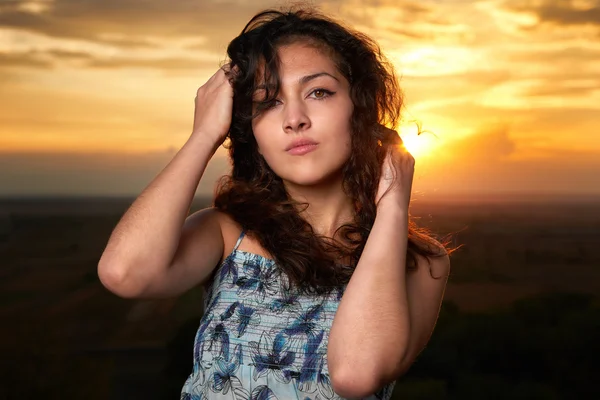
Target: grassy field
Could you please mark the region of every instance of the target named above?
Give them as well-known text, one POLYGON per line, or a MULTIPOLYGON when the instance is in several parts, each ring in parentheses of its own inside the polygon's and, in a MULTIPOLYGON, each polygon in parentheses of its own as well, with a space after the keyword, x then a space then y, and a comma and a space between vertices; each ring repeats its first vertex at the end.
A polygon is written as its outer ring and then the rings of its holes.
MULTIPOLYGON (((1 386, 10 398, 85 398, 90 399, 175 398, 191 366, 193 334, 201 314, 201 292, 195 289, 176 299, 160 300, 125 300, 112 295, 101 286, 96 275, 97 263, 112 229, 132 199, 15 199, 0 201, 0 316, 4 322, 0 343, 2 354, 1 386)), ((482 324, 527 326, 517 322, 524 310, 537 309, 534 315, 565 306, 565 316, 573 310, 572 304, 595 315, 600 287, 600 206, 594 201, 459 202, 451 201, 437 203, 415 201, 411 212, 420 224, 441 235, 453 233, 454 244, 463 246, 453 255, 451 273, 442 316, 431 345, 395 392, 397 398, 432 399, 471 398, 460 391, 461 382, 477 382, 492 394, 494 385, 507 386, 503 371, 476 377, 466 373, 447 378, 436 362, 449 347, 437 342, 459 325, 464 339, 482 324)), ((520 393, 533 393, 530 398, 566 398, 564 389, 538 381, 534 386, 528 386, 520 393)), ((502 334, 492 330, 483 330, 490 343, 497 339, 502 347, 502 334)), ((207 202, 198 198, 191 211, 205 206, 207 202)), ((472 398, 489 398, 485 391, 472 398)), ((583 340, 573 333, 572 340, 583 340)))

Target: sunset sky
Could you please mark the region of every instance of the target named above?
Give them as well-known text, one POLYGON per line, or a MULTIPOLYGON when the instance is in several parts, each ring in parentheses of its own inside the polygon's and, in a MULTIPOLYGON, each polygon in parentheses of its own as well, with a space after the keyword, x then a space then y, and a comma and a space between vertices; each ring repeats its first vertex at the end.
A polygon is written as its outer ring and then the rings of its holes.
MULTIPOLYGON (((600 0, 528 0, 414 0, 334 0, 311 2, 324 11, 373 36, 396 67, 407 105, 400 131, 416 158, 415 192, 417 196, 482 195, 510 193, 600 194, 600 0), (416 138, 416 122, 427 132, 416 138)), ((282 1, 202 0, 60 0, 22 1, 0 0, 0 196, 41 195, 138 195, 190 136, 196 91, 224 61, 226 45, 258 10, 290 4, 282 1)), ((216 178, 227 171, 226 152, 221 148, 210 164, 197 194, 211 194, 216 178)))

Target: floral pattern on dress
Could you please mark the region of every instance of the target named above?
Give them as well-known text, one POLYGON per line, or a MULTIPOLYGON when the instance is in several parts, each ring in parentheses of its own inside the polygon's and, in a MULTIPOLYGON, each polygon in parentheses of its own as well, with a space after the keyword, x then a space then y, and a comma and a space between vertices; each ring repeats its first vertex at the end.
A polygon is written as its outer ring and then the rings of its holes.
MULTIPOLYGON (((230 399, 235 400, 279 400, 292 399, 315 400, 343 400, 333 391, 327 366, 327 343, 332 322, 343 293, 343 288, 338 288, 328 295, 308 295, 294 289, 286 289, 287 278, 274 261, 255 254, 236 250, 245 233, 242 233, 232 252, 218 268, 212 282, 208 285, 204 302, 204 312, 195 339, 193 357, 193 370, 182 387, 181 399, 192 400, 230 399)), ((390 383, 365 400, 389 400, 395 383, 390 383)))

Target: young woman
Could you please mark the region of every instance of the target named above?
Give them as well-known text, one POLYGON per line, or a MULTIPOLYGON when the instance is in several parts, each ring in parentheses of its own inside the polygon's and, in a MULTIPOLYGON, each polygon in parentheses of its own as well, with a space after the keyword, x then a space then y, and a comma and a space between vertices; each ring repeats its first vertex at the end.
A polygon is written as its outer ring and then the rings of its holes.
POLYGON ((267 11, 255 16, 227 48, 230 61, 198 89, 192 134, 176 156, 132 204, 115 229, 99 263, 99 278, 108 289, 123 297, 173 297, 201 283, 206 290, 205 309, 195 341, 192 371, 183 388, 181 399, 331 399, 348 398, 389 399, 396 379, 405 373, 428 341, 436 322, 449 270, 449 249, 409 221, 409 206, 415 162, 394 130, 400 116, 402 97, 392 69, 371 39, 313 11, 285 12, 267 11), (233 166, 231 175, 221 182, 213 206, 187 216, 195 190, 210 158, 227 137, 233 166))

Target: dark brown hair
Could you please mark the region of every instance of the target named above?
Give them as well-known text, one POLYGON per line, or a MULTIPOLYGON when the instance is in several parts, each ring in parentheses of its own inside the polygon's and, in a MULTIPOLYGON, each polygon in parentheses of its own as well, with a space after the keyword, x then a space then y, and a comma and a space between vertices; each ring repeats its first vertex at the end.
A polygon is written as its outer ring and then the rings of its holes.
MULTIPOLYGON (((375 198, 382 162, 389 146, 399 144, 401 140, 396 132, 382 126, 397 127, 404 100, 393 69, 372 39, 314 11, 298 10, 284 12, 268 10, 254 16, 240 34, 229 45, 227 50, 231 67, 237 66, 239 72, 231 77, 234 90, 234 101, 228 148, 233 166, 231 174, 221 180, 214 202, 215 207, 228 214, 267 250, 287 275, 291 284, 311 293, 325 293, 348 282, 364 248, 376 216, 375 198), (279 86, 277 47, 294 42, 303 42, 316 46, 332 56, 339 70, 350 83, 350 94, 354 107, 351 123, 352 148, 350 157, 343 168, 343 188, 355 205, 354 221, 339 228, 343 241, 338 241, 316 234, 310 224, 300 216, 299 209, 303 205, 294 201, 288 196, 281 179, 272 170, 259 152, 252 130, 252 119, 269 106, 278 94, 279 86), (253 111, 252 94, 259 79, 273 87, 253 111), (338 262, 343 259, 350 260, 350 264, 338 262)), ((425 229, 419 228, 409 219, 407 264, 409 268, 417 268, 416 253, 431 258, 449 253, 445 243, 441 245, 425 229)))

